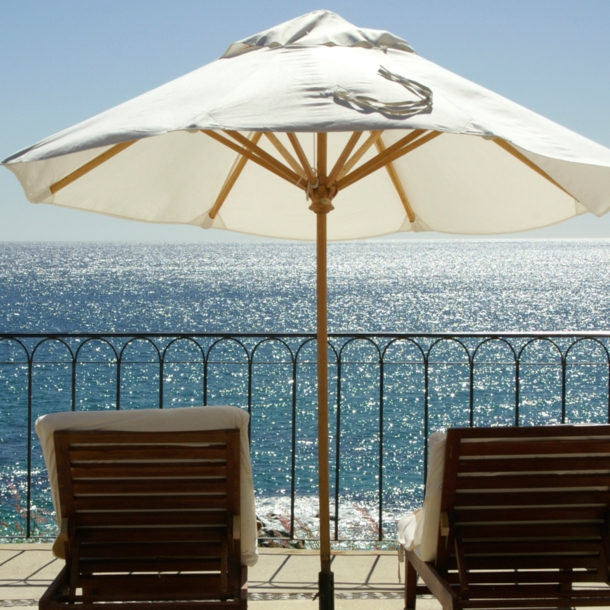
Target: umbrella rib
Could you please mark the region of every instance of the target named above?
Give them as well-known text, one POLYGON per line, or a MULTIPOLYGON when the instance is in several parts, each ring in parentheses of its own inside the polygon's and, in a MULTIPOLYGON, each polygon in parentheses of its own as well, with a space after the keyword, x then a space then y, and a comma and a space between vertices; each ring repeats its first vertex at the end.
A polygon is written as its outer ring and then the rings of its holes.
POLYGON ((303 177, 305 177, 305 172, 303 168, 295 158, 291 154, 288 150, 281 142, 277 136, 272 132, 264 132, 266 137, 267 137, 276 149, 282 156, 297 174, 299 174, 303 177))
POLYGON ((517 159, 543 177, 570 197, 576 200, 578 199, 558 183, 548 174, 534 162, 529 159, 508 142, 499 138, 492 139, 495 143, 517 159))
POLYGON ((285 172, 296 183, 300 181, 300 176, 264 150, 237 131, 231 130, 226 130, 224 132, 246 148, 253 152, 260 158, 264 160, 271 165, 275 166, 281 171, 285 172))
POLYGON ((343 168, 346 161, 356 145, 363 132, 354 132, 336 162, 327 180, 327 184, 331 186, 336 180, 343 168))
POLYGON ((305 154, 295 133, 288 132, 287 135, 295 151, 299 160, 303 166, 309 182, 312 184, 317 184, 317 178, 305 154))
POLYGON ((425 136, 419 137, 425 130, 416 130, 404 138, 403 138, 369 161, 350 173, 337 183, 337 188, 342 189, 365 177, 391 162, 414 150, 433 139, 441 134, 441 132, 435 131, 428 132, 425 136))
MULTIPOLYGON (((271 157, 274 163, 271 163, 248 148, 246 148, 212 130, 202 130, 203 133, 222 144, 235 151, 285 180, 298 186, 299 176, 291 170, 271 157)), ((251 142, 245 138, 248 143, 251 142)))
POLYGON ((368 138, 354 154, 336 176, 337 181, 341 180, 354 166, 377 140, 383 132, 381 130, 377 131, 372 131, 368 138))
MULTIPOLYGON (((391 162, 386 165, 386 169, 397 192, 409 219, 410 223, 414 222, 416 218, 401 181, 392 162, 391 162)), ((385 151, 386 147, 381 136, 376 142, 376 147, 380 153, 385 151)))
MULTIPOLYGON (((225 182, 212 208, 209 213, 209 217, 214 220, 218 213, 239 177, 245 166, 248 160, 249 159, 241 154, 225 182)), ((251 141, 255 144, 259 141, 262 136, 262 132, 254 132, 251 141)))
POLYGON ((113 146, 93 159, 50 186, 50 191, 54 194, 88 173, 127 148, 139 140, 133 140, 125 142, 113 146))

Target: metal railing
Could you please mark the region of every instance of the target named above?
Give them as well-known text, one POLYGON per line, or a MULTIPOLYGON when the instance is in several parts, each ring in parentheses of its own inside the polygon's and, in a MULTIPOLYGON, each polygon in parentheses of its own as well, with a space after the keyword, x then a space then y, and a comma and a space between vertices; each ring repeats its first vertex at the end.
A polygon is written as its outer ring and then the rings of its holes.
MULTIPOLYGON (((315 517, 305 517, 300 501, 316 498, 315 341, 314 334, 206 334, 202 333, 84 334, 0 333, 0 392, 2 509, 0 537, 7 539, 52 536, 52 527, 42 516, 50 514, 50 496, 33 426, 36 416, 53 411, 233 404, 247 409, 251 416, 251 447, 257 496, 263 504, 281 503, 279 519, 289 540, 315 540, 315 517)), ((394 518, 422 500, 426 469, 426 440, 432 431, 446 426, 519 425, 610 421, 610 333, 394 334, 329 334, 331 426, 334 540, 379 543, 392 539, 394 518), (349 525, 355 510, 360 525, 349 525)))

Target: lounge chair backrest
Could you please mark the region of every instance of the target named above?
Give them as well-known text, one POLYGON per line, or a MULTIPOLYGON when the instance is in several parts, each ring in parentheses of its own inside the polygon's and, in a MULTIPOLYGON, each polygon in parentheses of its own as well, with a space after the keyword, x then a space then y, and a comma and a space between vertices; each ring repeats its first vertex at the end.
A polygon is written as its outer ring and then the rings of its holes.
POLYGON ((463 595, 470 595, 476 587, 485 588, 485 583, 520 582, 510 570, 534 570, 521 578, 536 583, 563 581, 567 592, 571 582, 606 582, 608 578, 608 522, 610 502, 610 426, 549 426, 525 428, 449 429, 447 435, 441 514, 441 527, 449 536, 439 536, 436 565, 442 572, 455 570, 454 579, 461 583, 463 595), (505 570, 504 575, 489 573, 494 570, 505 570))
POLYGON ((68 529, 67 567, 70 574, 70 592, 73 596, 79 586, 91 600, 99 596, 105 600, 130 598, 144 600, 202 599, 208 591, 211 597, 232 598, 240 587, 240 430, 182 432, 58 431, 54 433, 62 522, 68 529))

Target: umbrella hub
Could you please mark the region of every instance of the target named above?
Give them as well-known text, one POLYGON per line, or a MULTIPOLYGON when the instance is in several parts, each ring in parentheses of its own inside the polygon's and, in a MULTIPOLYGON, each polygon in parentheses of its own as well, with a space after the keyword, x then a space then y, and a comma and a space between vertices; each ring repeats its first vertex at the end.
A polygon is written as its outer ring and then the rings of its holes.
POLYGON ((311 210, 317 214, 326 214, 333 210, 332 199, 335 196, 329 192, 324 186, 319 186, 310 192, 310 195, 312 202, 309 208, 311 210))

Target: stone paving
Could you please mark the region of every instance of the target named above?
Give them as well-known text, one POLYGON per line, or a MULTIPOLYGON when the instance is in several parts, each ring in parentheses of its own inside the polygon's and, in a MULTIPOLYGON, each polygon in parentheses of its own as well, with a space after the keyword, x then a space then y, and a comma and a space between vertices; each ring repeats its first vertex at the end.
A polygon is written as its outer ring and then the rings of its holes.
MULTIPOLYGON (((258 564, 249 570, 249 607, 260 610, 267 608, 274 610, 316 610, 319 602, 312 600, 316 591, 319 566, 318 554, 314 551, 299 551, 283 549, 261 549, 258 564)), ((401 610, 403 606, 402 597, 402 586, 398 581, 398 565, 396 552, 360 552, 338 553, 333 556, 333 571, 335 575, 336 601, 335 610, 367 608, 401 610)), ((37 605, 40 597, 61 568, 63 562, 52 557, 50 544, 0 544, 0 607, 25 608, 37 605)), ((422 599, 417 606, 423 610, 436 610, 440 608, 433 599, 422 599)))
MULTIPOLYGON (((318 610, 318 601, 313 599, 316 591, 319 566, 318 554, 314 551, 302 551, 283 549, 260 549, 260 557, 257 565, 249 569, 249 607, 253 610, 318 610)), ((335 577, 335 610, 402 610, 404 606, 402 595, 403 587, 398 580, 398 563, 396 553, 371 551, 367 552, 339 552, 333 555, 332 567, 335 577)), ((31 609, 38 604, 38 600, 62 567, 63 562, 53 557, 50 544, 25 544, 0 544, 0 607, 31 609)), ((440 610, 440 605, 432 597, 418 597, 416 610, 440 610)))

